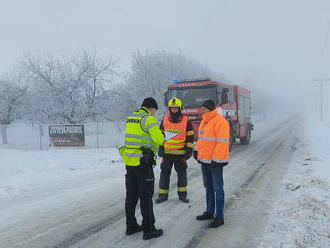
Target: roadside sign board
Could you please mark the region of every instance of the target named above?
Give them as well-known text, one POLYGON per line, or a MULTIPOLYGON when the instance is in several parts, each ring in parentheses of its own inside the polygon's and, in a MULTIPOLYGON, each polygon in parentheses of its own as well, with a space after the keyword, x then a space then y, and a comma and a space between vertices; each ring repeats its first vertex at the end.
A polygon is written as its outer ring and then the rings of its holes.
POLYGON ((85 146, 85 142, 84 125, 49 125, 49 132, 50 146, 62 147, 66 147, 85 146))

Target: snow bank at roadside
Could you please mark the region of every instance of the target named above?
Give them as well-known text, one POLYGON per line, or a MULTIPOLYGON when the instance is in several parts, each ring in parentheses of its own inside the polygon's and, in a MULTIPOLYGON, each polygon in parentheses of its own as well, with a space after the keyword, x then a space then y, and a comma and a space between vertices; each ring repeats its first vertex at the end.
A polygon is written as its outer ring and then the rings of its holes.
POLYGON ((298 144, 287 174, 280 187, 278 196, 274 203, 265 232, 264 237, 261 243, 260 247, 280 247, 287 248, 296 247, 321 248, 330 247, 330 123, 325 123, 309 122, 306 126, 306 134, 298 144))

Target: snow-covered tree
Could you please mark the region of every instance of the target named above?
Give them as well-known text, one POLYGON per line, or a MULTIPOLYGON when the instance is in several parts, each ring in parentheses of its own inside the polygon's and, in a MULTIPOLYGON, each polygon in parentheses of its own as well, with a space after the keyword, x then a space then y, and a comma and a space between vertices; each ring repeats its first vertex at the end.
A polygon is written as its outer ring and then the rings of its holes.
POLYGON ((166 90, 167 85, 174 79, 181 79, 204 78, 209 77, 220 80, 222 77, 214 72, 206 66, 194 60, 187 57, 180 53, 171 53, 164 51, 157 51, 155 52, 146 52, 144 53, 138 52, 134 54, 132 64, 132 72, 128 74, 126 84, 120 93, 124 96, 122 99, 127 111, 131 111, 139 105, 144 97, 152 96, 158 101, 161 111, 164 110, 163 101, 163 95, 166 90))
POLYGON ((15 120, 20 118, 24 115, 23 110, 24 105, 28 87, 25 83, 23 78, 20 73, 14 73, 10 74, 4 74, 0 79, 0 119, 2 142, 4 144, 8 144, 7 132, 7 128, 9 124, 10 124, 15 120))
POLYGON ((112 78, 115 73, 114 69, 115 65, 112 58, 105 60, 99 59, 95 53, 90 53, 85 51, 81 55, 70 58, 56 58, 48 55, 40 56, 27 55, 21 64, 33 86, 31 93, 33 100, 31 101, 32 111, 34 118, 56 122, 65 123, 79 123, 87 119, 95 119, 95 116, 102 114, 101 106, 103 108, 102 101, 106 94, 111 88, 112 78))
POLYGON ((116 90, 115 77, 119 75, 115 70, 117 66, 114 62, 112 57, 105 59, 98 58, 95 53, 91 54, 84 52, 83 59, 84 63, 88 64, 89 68, 85 75, 83 85, 86 110, 86 118, 91 120, 100 119, 105 119, 109 115, 114 114, 112 110, 115 110, 110 107, 113 101, 117 94, 116 90))

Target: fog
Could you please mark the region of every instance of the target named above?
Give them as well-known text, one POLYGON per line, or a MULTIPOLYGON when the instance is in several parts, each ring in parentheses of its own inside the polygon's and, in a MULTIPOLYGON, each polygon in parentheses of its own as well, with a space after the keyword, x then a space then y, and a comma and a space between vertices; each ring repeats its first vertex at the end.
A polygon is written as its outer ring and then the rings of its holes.
MULTIPOLYGON (((290 110, 297 110, 315 115, 315 118, 320 118, 320 85, 315 79, 329 79, 330 57, 330 0, 324 0, 203 0, 160 1, 148 0, 132 1, 96 0, 92 1, 82 0, 58 0, 54 1, 36 0, 16 0, 6 1, 2 0, 0 11, 0 28, 1 32, 0 51, 0 72, 10 71, 25 52, 29 52, 34 54, 47 53, 57 55, 72 55, 84 49, 94 50, 101 54, 114 56, 123 71, 129 71, 132 54, 138 50, 166 50, 172 52, 180 52, 205 64, 215 71, 222 74, 231 82, 245 86, 253 91, 253 101, 259 105, 265 105, 270 110, 280 113, 290 110)), ((330 119, 330 82, 324 82, 323 92, 324 102, 324 119, 330 119)))

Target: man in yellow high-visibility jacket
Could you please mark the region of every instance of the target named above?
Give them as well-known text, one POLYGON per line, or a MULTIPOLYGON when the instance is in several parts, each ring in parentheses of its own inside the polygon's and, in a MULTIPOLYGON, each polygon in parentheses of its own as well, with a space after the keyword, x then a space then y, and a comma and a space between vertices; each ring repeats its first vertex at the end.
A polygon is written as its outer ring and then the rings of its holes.
POLYGON ((134 112, 128 117, 126 123, 125 146, 119 150, 126 166, 126 199, 125 203, 126 219, 126 234, 130 235, 143 230, 143 239, 150 239, 158 237, 163 234, 163 230, 154 228, 155 219, 153 211, 153 204, 152 199, 154 192, 154 176, 153 167, 155 164, 155 155, 157 154, 159 146, 164 143, 164 137, 154 116, 153 116, 158 108, 157 102, 153 98, 149 97, 144 99, 141 107, 138 111, 134 112), (141 213, 143 218, 142 223, 142 227, 138 225, 135 216, 135 210, 139 198, 141 213))

